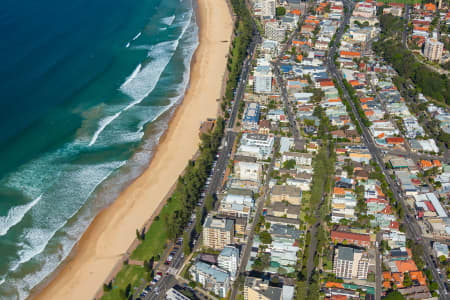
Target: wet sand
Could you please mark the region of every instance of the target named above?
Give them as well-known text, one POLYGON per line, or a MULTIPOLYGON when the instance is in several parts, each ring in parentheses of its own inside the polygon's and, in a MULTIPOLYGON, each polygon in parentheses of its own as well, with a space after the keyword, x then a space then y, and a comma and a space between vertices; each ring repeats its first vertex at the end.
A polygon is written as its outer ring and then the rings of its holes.
POLYGON ((233 25, 229 9, 225 0, 198 0, 197 18, 200 28, 199 46, 196 51, 191 65, 190 84, 183 101, 177 109, 166 133, 162 139, 148 168, 127 188, 123 191, 113 204, 104 210, 97 216, 79 241, 73 254, 49 283, 38 292, 32 295, 32 299, 92 299, 115 266, 136 238, 135 232, 137 228, 141 228, 156 210, 198 148, 199 139, 198 134, 200 123, 209 117, 215 117, 218 111, 217 99, 221 97, 221 90, 233 25))

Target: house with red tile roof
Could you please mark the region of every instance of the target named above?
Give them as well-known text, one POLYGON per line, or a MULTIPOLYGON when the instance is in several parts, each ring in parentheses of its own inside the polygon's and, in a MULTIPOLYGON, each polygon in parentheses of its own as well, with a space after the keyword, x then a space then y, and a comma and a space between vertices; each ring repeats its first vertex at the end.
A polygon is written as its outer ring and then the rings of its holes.
POLYGON ((332 230, 334 231, 331 231, 331 238, 333 242, 350 244, 353 245, 363 247, 369 247, 371 243, 370 236, 367 234, 352 233, 350 232, 336 231, 332 230))
POLYGON ((390 138, 386 138, 386 140, 387 144, 394 145, 399 145, 404 143, 404 138, 400 137, 388 137, 390 138))
POLYGON ((354 58, 359 58, 361 57, 361 53, 356 51, 340 51, 340 57, 353 59, 354 58))

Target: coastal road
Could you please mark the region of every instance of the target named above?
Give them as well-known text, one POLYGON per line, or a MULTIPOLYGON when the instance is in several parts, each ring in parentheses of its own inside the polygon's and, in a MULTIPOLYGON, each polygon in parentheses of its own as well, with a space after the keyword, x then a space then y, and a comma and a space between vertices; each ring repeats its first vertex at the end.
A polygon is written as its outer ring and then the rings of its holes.
POLYGON ((237 86, 235 91, 234 104, 228 121, 227 126, 230 129, 234 128, 234 126, 237 114, 238 114, 240 101, 242 100, 244 95, 251 64, 253 57, 254 52, 257 44, 261 42, 261 38, 259 32, 256 28, 256 24, 253 32, 254 33, 252 41, 250 44, 249 49, 247 49, 247 56, 243 63, 243 67, 242 67, 240 79, 237 86))
MULTIPOLYGON (((440 299, 448 299, 447 295, 447 291, 444 284, 440 278, 431 258, 432 252, 429 243, 422 238, 420 227, 414 217, 410 217, 411 213, 400 192, 398 186, 394 183, 383 162, 382 155, 379 150, 375 145, 367 127, 362 122, 358 113, 355 105, 349 95, 343 83, 342 75, 337 70, 331 57, 334 57, 334 53, 336 53, 336 43, 342 38, 343 28, 350 17, 346 15, 337 35, 335 43, 331 47, 329 52, 330 54, 327 60, 327 65, 331 73, 336 80, 343 91, 343 95, 348 101, 355 117, 362 130, 362 136, 372 156, 384 174, 387 182, 394 196, 395 200, 401 204, 404 210, 406 219, 403 220, 403 224, 405 225, 407 234, 411 238, 422 245, 425 253, 423 257, 426 263, 427 267, 432 273, 435 281, 438 283, 439 287, 440 299)), ((351 3, 347 0, 344 0, 344 4, 350 12, 351 3)))
MULTIPOLYGON (((227 124, 222 143, 221 149, 219 149, 218 158, 211 174, 211 182, 206 186, 205 195, 211 194, 214 195, 221 186, 222 180, 230 158, 230 156, 237 134, 232 131, 238 111, 240 103, 244 95, 246 85, 253 55, 257 44, 260 40, 259 34, 255 34, 247 52, 248 55, 244 62, 241 75, 240 80, 236 89, 236 94, 230 117, 227 124)), ((171 275, 164 276, 152 287, 152 291, 144 297, 145 300, 156 299, 164 296, 166 291, 171 287, 172 280, 171 275)), ((185 259, 181 246, 178 248, 169 266, 176 270, 182 266, 185 259)), ((165 262, 170 250, 174 247, 173 241, 162 257, 154 272, 160 272, 164 273, 170 268, 159 264, 165 262)), ((195 224, 195 220, 185 230, 191 237, 192 242, 196 242, 199 236, 194 230, 195 224)), ((202 200, 201 206, 203 209, 204 203, 202 200)), ((145 286, 144 284, 139 291, 140 292, 145 286)))

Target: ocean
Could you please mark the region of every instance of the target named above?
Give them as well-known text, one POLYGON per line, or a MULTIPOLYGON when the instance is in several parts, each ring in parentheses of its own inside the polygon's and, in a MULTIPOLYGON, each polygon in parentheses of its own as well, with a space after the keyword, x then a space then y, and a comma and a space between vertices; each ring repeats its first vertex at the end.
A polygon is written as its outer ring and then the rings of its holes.
POLYGON ((32 1, 4 0, 0 12, 1 52, 3 58, 0 67, 0 162, 0 299, 25 299, 29 294, 30 290, 51 274, 66 257, 98 212, 113 202, 121 190, 141 173, 147 166, 177 104, 181 102, 188 84, 190 61, 199 41, 193 0, 73 0, 69 2, 52 0, 32 1))

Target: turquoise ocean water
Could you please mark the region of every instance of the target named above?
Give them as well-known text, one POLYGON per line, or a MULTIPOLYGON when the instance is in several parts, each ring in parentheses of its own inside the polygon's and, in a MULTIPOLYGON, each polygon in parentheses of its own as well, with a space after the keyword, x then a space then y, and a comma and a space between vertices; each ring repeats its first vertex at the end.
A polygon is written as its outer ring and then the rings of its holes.
POLYGON ((24 299, 31 289, 52 273, 67 256, 76 242, 99 211, 114 201, 120 190, 141 173, 150 160, 159 138, 166 128, 173 108, 180 102, 188 83, 190 62, 198 43, 198 32, 192 0, 73 0, 69 2, 52 0, 32 1, 4 0, 0 12, 0 22, 2 62, 0 66, 0 198, 0 299, 24 299))

